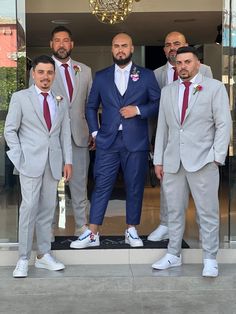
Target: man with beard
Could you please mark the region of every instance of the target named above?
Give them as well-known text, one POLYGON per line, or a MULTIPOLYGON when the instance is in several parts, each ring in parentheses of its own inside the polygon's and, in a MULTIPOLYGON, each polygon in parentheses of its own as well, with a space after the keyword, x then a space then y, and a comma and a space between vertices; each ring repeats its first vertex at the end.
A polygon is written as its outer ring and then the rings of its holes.
POLYGON ((182 265, 181 246, 185 223, 185 211, 188 206, 189 195, 191 191, 199 220, 199 227, 201 231, 204 267, 202 273, 203 277, 218 277, 218 269, 216 257, 219 246, 219 202, 218 198, 219 178, 219 171, 218 166, 224 164, 227 153, 231 130, 231 120, 228 96, 223 83, 213 79, 205 77, 199 72, 200 63, 196 49, 192 47, 183 47, 178 49, 176 59, 176 65, 179 76, 178 80, 168 85, 162 89, 154 154, 154 162, 156 175, 162 182, 164 193, 166 197, 168 212, 169 242, 167 254, 151 266, 155 269, 164 269, 182 265))
MULTIPOLYGON (((157 80, 158 84, 161 89, 165 86, 169 84, 178 79, 178 76, 176 68, 176 55, 178 48, 188 46, 185 36, 179 32, 176 31, 168 33, 165 39, 164 50, 167 60, 166 64, 153 71, 157 80)), ((168 214, 167 207, 162 187, 161 185, 160 196, 160 225, 148 236, 148 240, 153 241, 160 241, 168 238, 168 214)), ((199 72, 203 75, 207 77, 212 78, 212 74, 211 69, 208 65, 200 64, 199 72)), ((150 122, 150 130, 151 134, 155 134, 157 121, 153 119, 150 122)))
POLYGON ((126 217, 127 229, 125 232, 125 242, 132 247, 139 247, 144 245, 138 234, 136 228, 140 221, 143 195, 148 159, 149 142, 148 135, 148 118, 152 116, 157 116, 159 104, 160 91, 154 75, 152 71, 143 68, 135 64, 131 60, 134 49, 131 37, 125 33, 119 33, 112 39, 112 53, 114 64, 107 68, 96 73, 89 98, 86 108, 86 116, 90 131, 96 143, 96 155, 94 172, 95 182, 95 186, 92 195, 90 213, 90 226, 88 230, 75 241, 71 243, 71 248, 82 248, 100 245, 98 229, 98 226, 102 224, 105 213, 120 166, 123 172, 126 192, 126 217), (100 103, 102 107, 101 123, 99 126, 97 115, 100 103))
POLYGON ((21 189, 22 200, 19 212, 19 259, 13 274, 14 277, 27 277, 28 271, 28 263, 30 258, 35 228, 38 253, 36 259, 35 266, 38 268, 43 268, 56 271, 66 268, 62 263, 55 260, 51 254, 51 226, 55 210, 57 186, 62 174, 64 163, 64 177, 65 181, 69 180, 71 176, 72 166, 72 154, 70 124, 68 113, 68 106, 66 100, 58 95, 51 89, 55 74, 55 62, 51 57, 42 55, 36 58, 33 63, 33 75, 35 84, 27 89, 16 92, 12 96, 5 124, 4 135, 7 143, 10 149, 7 153, 19 174, 21 189))
POLYGON ((50 45, 53 53, 53 57, 56 67, 56 73, 54 82, 52 87, 56 94, 65 97, 69 105, 69 113, 71 126, 72 140, 73 164, 73 173, 69 185, 75 221, 75 235, 80 235, 87 229, 86 222, 87 224, 86 213, 88 204, 87 197, 87 181, 89 161, 89 152, 88 147, 90 142, 88 127, 85 117, 85 106, 92 84, 92 78, 91 69, 84 64, 71 59, 70 55, 74 46, 71 31, 63 26, 58 26, 52 31, 50 45))

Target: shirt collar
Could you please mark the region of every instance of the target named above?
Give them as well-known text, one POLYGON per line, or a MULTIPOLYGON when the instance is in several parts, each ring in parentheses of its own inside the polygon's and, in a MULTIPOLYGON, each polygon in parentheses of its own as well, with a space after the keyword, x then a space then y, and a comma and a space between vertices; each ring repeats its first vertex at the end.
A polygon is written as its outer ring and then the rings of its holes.
MULTIPOLYGON (((45 93, 45 91, 43 91, 40 89, 35 85, 34 84, 36 92, 38 95, 42 93, 45 93)), ((52 96, 51 90, 50 89, 47 93, 51 96, 52 96)))
MULTIPOLYGON (((199 73, 198 73, 189 81, 194 84, 197 78, 199 73)), ((182 84, 184 82, 180 77, 179 80, 179 84, 182 84)))
POLYGON ((115 66, 115 71, 119 71, 130 72, 132 65, 132 60, 128 65, 123 68, 120 68, 116 63, 115 66))
POLYGON ((174 66, 169 63, 171 62, 167 61, 167 65, 168 69, 172 69, 174 66))
MULTIPOLYGON (((53 60, 54 60, 58 67, 60 67, 63 63, 57 59, 53 56, 52 55, 53 60)), ((69 60, 65 63, 68 64, 69 67, 71 67, 71 61, 72 63, 71 58, 69 58, 69 60)))

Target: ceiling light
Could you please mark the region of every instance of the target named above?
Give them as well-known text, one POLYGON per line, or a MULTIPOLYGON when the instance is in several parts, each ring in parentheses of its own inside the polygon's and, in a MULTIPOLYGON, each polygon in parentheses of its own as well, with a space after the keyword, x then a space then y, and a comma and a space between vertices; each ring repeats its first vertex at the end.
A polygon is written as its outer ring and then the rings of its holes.
POLYGON ((89 0, 89 4, 92 12, 97 18, 100 22, 108 24, 114 24, 123 22, 131 12, 132 8, 133 0, 89 0))

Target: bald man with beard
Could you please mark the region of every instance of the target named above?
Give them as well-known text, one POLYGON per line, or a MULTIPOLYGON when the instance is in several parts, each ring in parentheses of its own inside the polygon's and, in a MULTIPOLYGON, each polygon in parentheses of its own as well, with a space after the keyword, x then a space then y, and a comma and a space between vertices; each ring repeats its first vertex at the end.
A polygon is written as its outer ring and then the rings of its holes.
MULTIPOLYGON (((166 64, 154 70, 154 73, 159 86, 161 89, 165 86, 169 84, 178 79, 178 75, 176 69, 176 56, 178 48, 188 46, 185 36, 181 32, 174 31, 167 34, 165 38, 164 48, 163 49, 165 53, 167 60, 166 64)), ((169 238, 168 231, 168 215, 167 206, 163 190, 161 185, 160 198, 160 224, 148 237, 148 241, 160 241, 169 238)), ((200 64, 199 73, 206 77, 211 78, 213 77, 212 72, 210 67, 204 64, 200 64)), ((150 121, 150 125, 151 133, 153 134, 155 133, 156 125, 157 121, 153 119, 150 121)))

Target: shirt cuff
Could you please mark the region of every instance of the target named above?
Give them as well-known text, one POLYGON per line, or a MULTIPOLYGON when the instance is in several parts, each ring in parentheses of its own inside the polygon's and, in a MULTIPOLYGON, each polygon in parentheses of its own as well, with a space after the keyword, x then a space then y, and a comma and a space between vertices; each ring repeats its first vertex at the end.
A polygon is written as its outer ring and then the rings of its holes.
POLYGON ((92 137, 95 138, 98 132, 99 131, 96 131, 92 132, 92 137))

